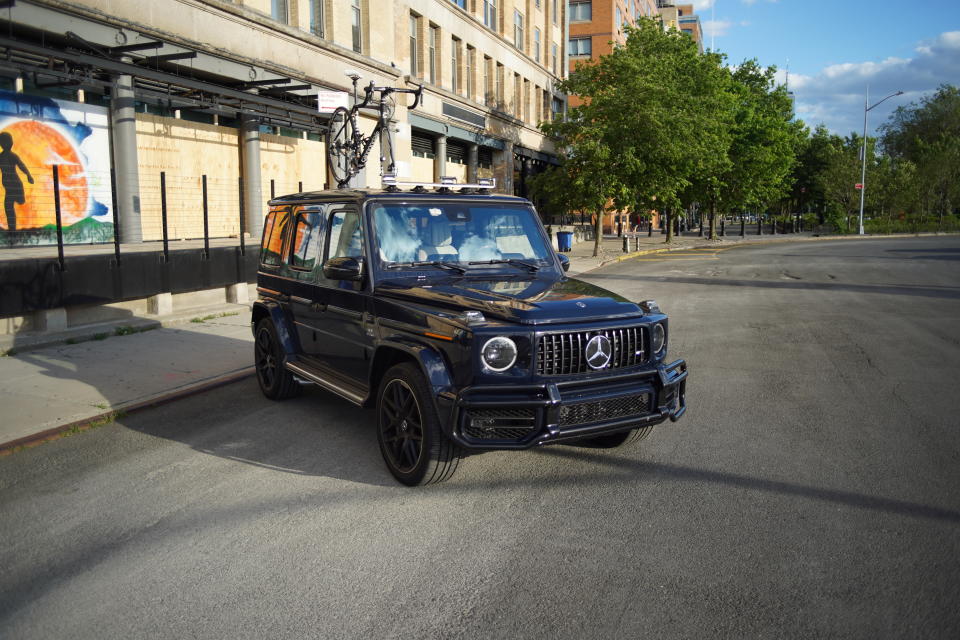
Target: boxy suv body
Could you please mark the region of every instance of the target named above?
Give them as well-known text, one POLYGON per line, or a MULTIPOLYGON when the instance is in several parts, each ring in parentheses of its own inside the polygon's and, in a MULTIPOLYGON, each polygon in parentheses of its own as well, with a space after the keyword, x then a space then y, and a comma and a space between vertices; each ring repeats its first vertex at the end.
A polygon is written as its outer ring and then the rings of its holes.
POLYGON ((669 324, 654 302, 634 303, 604 289, 565 276, 568 258, 555 252, 532 204, 523 198, 489 194, 479 189, 393 190, 344 190, 297 194, 273 199, 264 223, 257 296, 252 315, 258 380, 265 395, 276 400, 297 394, 302 384, 313 383, 360 406, 375 406, 379 445, 388 468, 399 481, 412 486, 448 479, 465 453, 476 450, 519 449, 559 442, 578 441, 609 448, 641 439, 657 424, 685 413, 686 363, 665 361, 669 324))

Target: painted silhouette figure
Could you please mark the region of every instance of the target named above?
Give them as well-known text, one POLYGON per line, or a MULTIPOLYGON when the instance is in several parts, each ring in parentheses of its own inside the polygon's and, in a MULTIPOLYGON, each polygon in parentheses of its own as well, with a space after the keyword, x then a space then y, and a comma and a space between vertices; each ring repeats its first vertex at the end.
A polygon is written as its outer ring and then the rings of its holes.
POLYGON ((29 183, 33 184, 34 180, 29 170, 16 153, 12 152, 13 142, 13 136, 8 132, 1 132, 0 137, 0 172, 2 176, 1 181, 5 191, 4 206, 7 219, 7 232, 16 232, 16 217, 15 204, 25 204, 25 197, 23 184, 17 171, 17 167, 25 174, 29 183))

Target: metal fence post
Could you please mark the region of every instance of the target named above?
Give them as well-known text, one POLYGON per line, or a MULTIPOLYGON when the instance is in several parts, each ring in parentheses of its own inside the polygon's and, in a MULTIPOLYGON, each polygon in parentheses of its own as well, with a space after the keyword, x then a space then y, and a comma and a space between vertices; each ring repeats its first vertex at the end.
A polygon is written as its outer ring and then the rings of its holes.
POLYGON ((203 217, 204 239, 204 259, 209 260, 209 234, 208 209, 207 174, 202 174, 202 199, 203 217))
POLYGON ((163 258, 165 263, 169 262, 168 234, 167 215, 166 183, 165 172, 160 172, 161 207, 162 235, 163 249, 163 258))
POLYGON ((114 230, 113 233, 114 237, 115 259, 117 265, 119 268, 121 260, 120 251, 119 228, 117 205, 117 197, 115 173, 115 169, 111 168, 110 172, 111 182, 112 212, 114 230))
POLYGON ((239 228, 240 250, 240 254, 241 256, 245 255, 245 226, 244 203, 244 193, 243 178, 241 175, 238 180, 239 184, 239 228))
POLYGON ((58 262, 61 271, 65 270, 65 263, 63 245, 63 238, 60 195, 59 176, 59 165, 53 165, 52 170, 53 178, 55 213, 58 253, 58 262))

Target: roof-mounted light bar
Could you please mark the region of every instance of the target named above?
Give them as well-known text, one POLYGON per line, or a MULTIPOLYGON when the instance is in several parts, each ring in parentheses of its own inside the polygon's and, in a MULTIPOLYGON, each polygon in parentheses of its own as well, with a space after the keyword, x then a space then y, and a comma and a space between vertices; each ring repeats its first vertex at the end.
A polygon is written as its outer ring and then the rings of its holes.
POLYGON ((435 189, 439 191, 448 191, 452 188, 459 188, 462 193, 472 190, 487 191, 494 189, 496 185, 496 178, 479 178, 476 183, 458 183, 455 176, 441 176, 441 182, 398 181, 395 174, 384 173, 382 177, 382 183, 384 188, 389 191, 411 190, 418 191, 424 191, 428 189, 435 189))

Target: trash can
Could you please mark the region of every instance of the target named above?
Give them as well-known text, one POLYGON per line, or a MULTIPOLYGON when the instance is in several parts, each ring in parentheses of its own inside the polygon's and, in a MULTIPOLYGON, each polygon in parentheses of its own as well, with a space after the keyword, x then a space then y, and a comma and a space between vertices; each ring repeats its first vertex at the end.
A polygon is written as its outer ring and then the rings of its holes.
POLYGON ((572 244, 573 232, 569 231, 558 231, 556 235, 557 235, 558 250, 561 252, 570 252, 572 249, 572 244))

